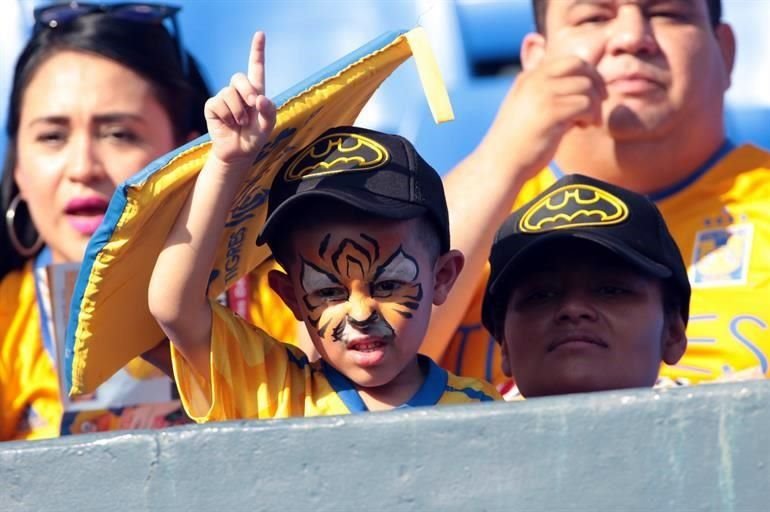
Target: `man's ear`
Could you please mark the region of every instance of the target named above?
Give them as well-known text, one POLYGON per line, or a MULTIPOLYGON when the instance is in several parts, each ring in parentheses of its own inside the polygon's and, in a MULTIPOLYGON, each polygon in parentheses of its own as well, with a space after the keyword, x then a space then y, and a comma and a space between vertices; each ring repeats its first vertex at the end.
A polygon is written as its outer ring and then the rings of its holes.
POLYGON ((530 70, 538 66, 545 56, 546 43, 545 38, 541 33, 528 33, 524 38, 521 45, 520 58, 523 70, 530 70))
POLYGON ((438 306, 445 302, 456 280, 464 265, 465 257, 459 250, 451 250, 439 256, 435 264, 434 271, 433 304, 438 306))
POLYGON ((684 354, 687 346, 686 327, 684 321, 679 312, 669 314, 664 327, 662 353, 662 359, 666 364, 671 365, 676 364, 684 354))
POLYGON ((301 321, 303 320, 298 298, 296 296, 292 282, 288 275, 283 272, 273 269, 268 274, 268 282, 271 287, 280 297, 287 306, 292 312, 297 320, 301 321))
POLYGON ((736 38, 731 26, 725 23, 721 23, 714 28, 715 35, 721 51, 723 61, 725 66, 726 76, 725 91, 731 85, 731 75, 734 65, 736 50, 736 38))

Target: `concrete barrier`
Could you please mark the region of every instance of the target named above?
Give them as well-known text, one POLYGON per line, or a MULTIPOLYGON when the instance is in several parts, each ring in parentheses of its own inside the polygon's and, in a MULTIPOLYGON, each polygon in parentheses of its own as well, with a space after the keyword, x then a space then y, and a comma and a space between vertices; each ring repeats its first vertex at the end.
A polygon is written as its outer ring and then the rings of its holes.
POLYGON ((234 422, 133 433, 80 436, 40 442, 0 444, 0 510, 4 512, 27 511, 260 511, 345 511, 350 510, 457 511, 767 511, 770 497, 770 381, 653 391, 640 390, 549 398, 527 402, 398 411, 358 416, 254 422, 234 422))

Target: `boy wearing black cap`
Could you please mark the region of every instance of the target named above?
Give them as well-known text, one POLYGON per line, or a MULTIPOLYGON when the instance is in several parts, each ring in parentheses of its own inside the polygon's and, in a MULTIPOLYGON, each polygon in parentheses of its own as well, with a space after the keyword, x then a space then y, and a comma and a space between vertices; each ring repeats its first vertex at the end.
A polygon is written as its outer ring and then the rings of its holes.
POLYGON ((674 365, 685 352, 690 292, 687 272, 680 253, 655 205, 644 196, 582 175, 566 175, 530 202, 511 214, 497 233, 490 255, 491 273, 484 298, 482 312, 484 326, 502 343, 504 373, 514 377, 521 395, 528 397, 650 386, 655 385, 661 362, 674 365))
MULTIPOLYGON (((293 156, 276 175, 269 197, 267 221, 257 243, 267 243, 287 273, 271 271, 270 284, 299 319, 304 321, 322 360, 312 363, 299 349, 276 341, 206 296, 207 280, 226 215, 238 187, 273 128, 274 109, 258 88, 248 89, 245 77, 237 78, 207 104, 206 115, 212 140, 212 150, 155 266, 149 290, 149 308, 171 341, 174 372, 186 412, 196 421, 340 414, 399 407, 472 402, 500 399, 491 384, 452 375, 417 353, 427 329, 432 306, 443 303, 464 263, 461 252, 449 250, 448 214, 440 177, 403 138, 354 127, 333 128, 293 156)), ((264 76, 247 77, 252 84, 264 84, 264 76)))

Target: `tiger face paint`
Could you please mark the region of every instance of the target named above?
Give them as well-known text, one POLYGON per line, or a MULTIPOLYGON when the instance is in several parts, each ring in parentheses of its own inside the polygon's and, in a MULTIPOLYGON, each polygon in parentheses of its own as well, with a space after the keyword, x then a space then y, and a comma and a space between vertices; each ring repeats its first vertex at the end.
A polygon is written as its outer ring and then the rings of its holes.
MULTIPOLYGON (((358 338, 357 333, 383 338, 392 338, 395 332, 387 319, 396 313, 405 318, 411 318, 420 305, 422 297, 422 285, 415 282, 419 275, 419 267, 414 258, 405 253, 401 246, 377 267, 375 258, 379 255, 379 243, 362 232, 359 236, 364 243, 345 238, 327 262, 328 267, 334 268, 335 272, 331 273, 303 259, 302 264, 302 286, 305 293, 303 300, 309 312, 309 319, 312 326, 317 328, 320 337, 347 344, 352 340, 358 338), (363 284, 364 294, 354 288, 350 291, 343 285, 343 281, 348 281, 358 280, 363 284), (322 308, 327 302, 339 302, 341 307, 322 308), (379 301, 381 308, 375 307, 379 301)), ((323 259, 326 251, 320 251, 319 256, 323 259)))
POLYGON ((292 277, 297 298, 303 311, 303 315, 316 347, 326 360, 353 380, 364 385, 391 380, 413 362, 427 328, 431 308, 433 280, 433 262, 424 245, 414 234, 413 221, 394 221, 329 223, 328 229, 297 230, 295 246, 299 254, 292 277))

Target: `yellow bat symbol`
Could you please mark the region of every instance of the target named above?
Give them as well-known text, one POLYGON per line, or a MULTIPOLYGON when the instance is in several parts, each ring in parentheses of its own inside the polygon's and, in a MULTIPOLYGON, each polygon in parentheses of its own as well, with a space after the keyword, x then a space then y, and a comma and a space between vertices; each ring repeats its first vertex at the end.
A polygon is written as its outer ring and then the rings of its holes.
POLYGON ((297 155, 286 171, 285 178, 288 181, 324 176, 346 172, 370 170, 380 167, 389 161, 390 157, 385 147, 371 139, 354 133, 336 133, 319 139, 312 145, 297 155))
POLYGON ((618 224, 628 218, 628 207, 620 199, 608 192, 589 185, 569 185, 555 190, 542 198, 528 209, 519 222, 519 231, 532 233, 575 227, 610 225, 618 224))

